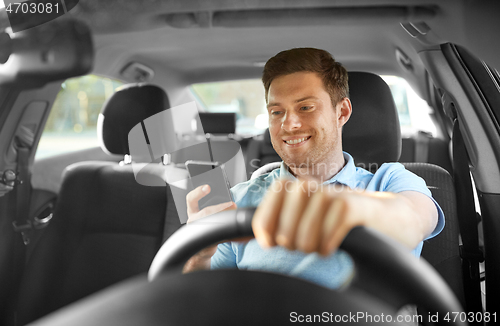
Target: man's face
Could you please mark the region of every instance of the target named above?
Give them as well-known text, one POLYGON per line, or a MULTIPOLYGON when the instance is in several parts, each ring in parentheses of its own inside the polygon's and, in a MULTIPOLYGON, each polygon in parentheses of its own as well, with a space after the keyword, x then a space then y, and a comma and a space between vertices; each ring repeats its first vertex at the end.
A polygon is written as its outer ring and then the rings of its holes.
POLYGON ((318 168, 323 164, 327 166, 335 162, 341 152, 341 128, 348 118, 342 119, 340 113, 342 100, 334 109, 330 96, 327 92, 320 77, 316 73, 308 72, 299 72, 275 78, 271 83, 268 94, 269 128, 272 144, 277 153, 290 168, 318 168))

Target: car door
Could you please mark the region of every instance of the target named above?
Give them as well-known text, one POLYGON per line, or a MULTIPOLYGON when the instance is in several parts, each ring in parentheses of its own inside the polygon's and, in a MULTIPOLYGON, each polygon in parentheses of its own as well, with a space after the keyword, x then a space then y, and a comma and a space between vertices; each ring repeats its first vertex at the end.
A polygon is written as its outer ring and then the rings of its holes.
MULTIPOLYGON (((440 95, 444 109, 448 117, 458 124, 460 133, 463 137, 464 143, 467 153, 467 162, 479 200, 478 211, 483 227, 484 244, 485 273, 484 277, 485 303, 485 311, 492 313, 496 312, 500 306, 500 283, 496 275, 500 275, 500 240, 497 235, 500 230, 500 221, 498 217, 500 206, 500 137, 499 119, 500 93, 498 72, 476 57, 465 48, 455 44, 447 43, 436 45, 429 41, 431 35, 417 35, 423 41, 427 40, 427 44, 423 46, 420 55, 440 95)), ((462 258, 477 264, 481 257, 469 257, 462 253, 462 258)), ((468 175, 458 180, 455 174, 455 184, 463 184, 468 179, 468 175)), ((466 232, 478 232, 474 230, 467 230, 461 229, 463 239, 466 232)), ((455 154, 453 163, 455 167, 460 164, 455 154)), ((476 214, 472 214, 467 218, 476 219, 476 214)), ((466 297, 470 298, 474 294, 466 292, 466 297)), ((456 187, 458 193, 465 190, 456 187)), ((470 273, 464 268, 466 276, 470 273)))
POLYGON ((11 174, 16 178, 12 180, 13 190, 1 194, 0 201, 0 289, 0 305, 6 308, 1 310, 0 323, 10 325, 14 321, 13 308, 15 303, 17 286, 29 248, 28 234, 33 232, 35 223, 33 219, 36 209, 30 208, 31 202, 37 195, 37 191, 32 191, 30 178, 36 147, 48 115, 49 109, 60 87, 60 81, 69 77, 86 73, 91 69, 93 60, 93 46, 89 30, 84 24, 71 21, 56 21, 17 33, 2 33, 0 48, 9 50, 3 54, 6 58, 0 66, 0 152, 2 156, 0 160, 0 175, 11 174))

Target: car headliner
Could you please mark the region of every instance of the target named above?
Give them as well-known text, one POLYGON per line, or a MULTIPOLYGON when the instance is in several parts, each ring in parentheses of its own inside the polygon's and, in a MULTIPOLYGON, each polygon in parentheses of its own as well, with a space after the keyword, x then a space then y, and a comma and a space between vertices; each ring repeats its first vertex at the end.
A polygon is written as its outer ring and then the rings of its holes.
MULTIPOLYGON (((166 79, 184 85, 196 82, 260 77, 263 63, 269 58, 280 51, 295 47, 318 47, 329 51, 350 70, 370 71, 374 73, 399 75, 407 79, 421 96, 426 97, 425 71, 421 61, 412 46, 418 43, 401 27, 400 22, 426 23, 441 42, 451 42, 463 45, 494 67, 500 67, 500 45, 494 32, 500 30, 500 21, 496 18, 500 10, 500 2, 492 0, 477 1, 469 0, 311 0, 305 1, 263 0, 106 0, 80 0, 77 6, 62 17, 72 17, 85 21, 93 31, 96 51, 94 73, 127 80, 120 74, 124 67, 133 61, 145 64, 161 74, 171 76, 166 79), (412 69, 408 70, 395 58, 397 48, 411 61, 412 69)), ((0 24, 7 26, 6 12, 2 10, 0 24)), ((165 81, 154 80, 158 85, 167 86, 165 81)))
POLYGON ((424 68, 416 53, 411 47, 413 40, 401 26, 400 22, 425 22, 443 42, 449 41, 464 45, 495 67, 500 67, 500 44, 492 30, 500 30, 500 21, 495 17, 500 5, 489 1, 443 0, 424 1, 414 0, 338 0, 286 1, 238 0, 209 1, 195 0, 182 1, 138 0, 80 0, 78 5, 66 15, 86 21, 93 31, 96 50, 96 63, 93 72, 123 79, 120 74, 124 66, 133 61, 141 62, 156 70, 171 74, 182 84, 205 81, 260 77, 263 63, 277 52, 294 47, 318 47, 329 51, 350 70, 359 70, 403 76, 419 90, 425 89, 424 68), (411 61, 414 70, 406 70, 396 59, 396 49, 401 50, 411 61))

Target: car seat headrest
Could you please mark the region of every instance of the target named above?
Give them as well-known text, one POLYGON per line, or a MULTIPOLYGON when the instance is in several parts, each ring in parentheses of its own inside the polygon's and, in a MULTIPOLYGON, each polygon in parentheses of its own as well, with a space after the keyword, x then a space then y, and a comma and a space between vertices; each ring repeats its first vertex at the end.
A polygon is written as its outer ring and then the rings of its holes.
POLYGON ((277 155, 272 145, 269 129, 267 129, 264 131, 263 138, 263 145, 261 149, 262 155, 265 156, 272 156, 277 155))
POLYGON ((197 128, 197 132, 200 133, 202 129, 204 133, 217 134, 234 134, 236 130, 236 113, 221 113, 203 112, 199 112, 199 121, 201 122, 203 129, 198 124, 197 128))
POLYGON ((153 115, 170 108, 168 97, 164 90, 157 86, 145 84, 130 84, 120 87, 105 103, 99 116, 97 129, 99 141, 103 150, 108 153, 122 155, 130 154, 128 139, 128 134, 133 127, 144 120, 153 115))
POLYGON ((401 152, 401 134, 399 120, 397 111, 390 88, 380 76, 365 72, 349 72, 349 88, 352 105, 352 114, 349 120, 343 127, 342 140, 343 150, 352 155, 356 164, 370 170, 377 169, 383 162, 398 162, 401 152))

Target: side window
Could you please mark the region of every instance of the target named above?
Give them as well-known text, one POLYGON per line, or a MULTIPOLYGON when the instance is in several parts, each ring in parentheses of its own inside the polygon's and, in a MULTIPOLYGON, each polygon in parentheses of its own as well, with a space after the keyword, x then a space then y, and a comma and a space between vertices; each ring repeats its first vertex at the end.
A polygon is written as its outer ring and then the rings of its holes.
POLYGON ((51 110, 50 114, 39 143, 35 159, 38 159, 55 155, 98 146, 97 134, 96 131, 97 119, 104 102, 108 98, 114 93, 115 89, 123 84, 119 81, 93 75, 86 75, 86 76, 68 79, 63 83, 51 110))
POLYGON ((420 131, 426 132, 434 136, 436 135, 436 127, 430 116, 431 110, 427 102, 420 98, 410 86, 403 78, 395 76, 381 76, 390 87, 397 109, 400 122, 402 136, 405 138, 416 134, 420 131))

